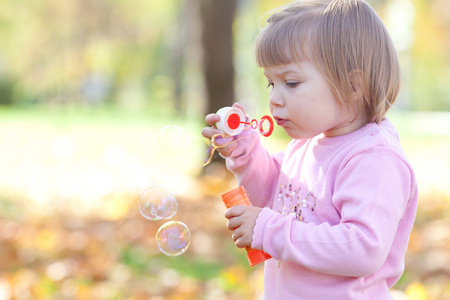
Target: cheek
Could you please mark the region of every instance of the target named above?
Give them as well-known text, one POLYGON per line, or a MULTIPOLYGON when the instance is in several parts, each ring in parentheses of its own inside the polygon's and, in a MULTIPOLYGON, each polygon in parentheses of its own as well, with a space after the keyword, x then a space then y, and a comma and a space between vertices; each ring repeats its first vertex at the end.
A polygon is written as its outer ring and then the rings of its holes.
POLYGON ((315 95, 316 94, 306 93, 297 93, 293 98, 292 96, 292 101, 290 101, 290 110, 293 115, 299 114, 305 116, 305 115, 314 114, 319 110, 320 110, 320 98, 315 95))

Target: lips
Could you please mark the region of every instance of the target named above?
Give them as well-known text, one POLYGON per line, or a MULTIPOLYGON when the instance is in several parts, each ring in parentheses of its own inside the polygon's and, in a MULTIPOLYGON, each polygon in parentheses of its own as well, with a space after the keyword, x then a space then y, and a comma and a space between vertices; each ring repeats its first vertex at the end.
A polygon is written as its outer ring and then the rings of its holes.
POLYGON ((284 126, 288 121, 287 119, 279 118, 281 117, 274 116, 274 119, 277 124, 277 125, 282 126, 284 126))

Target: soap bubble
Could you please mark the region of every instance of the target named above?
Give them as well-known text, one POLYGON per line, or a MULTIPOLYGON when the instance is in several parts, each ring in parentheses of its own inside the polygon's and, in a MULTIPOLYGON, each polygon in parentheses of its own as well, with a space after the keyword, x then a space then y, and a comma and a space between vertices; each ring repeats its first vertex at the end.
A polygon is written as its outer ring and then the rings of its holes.
POLYGON ((189 230, 185 224, 181 222, 177 221, 171 221, 162 225, 158 230, 156 234, 156 240, 158 247, 162 253, 168 256, 176 256, 180 255, 186 251, 190 244, 191 235, 189 230))
POLYGON ((176 213, 178 208, 178 204, 175 198, 176 197, 174 197, 170 195, 162 200, 160 205, 157 209, 157 216, 161 219, 169 219, 173 217, 176 213))
POLYGON ((166 151, 173 152, 180 150, 183 146, 185 138, 185 135, 182 129, 174 125, 168 125, 163 127, 158 134, 158 144, 161 149, 166 151))
POLYGON ((192 165, 192 169, 197 169, 205 166, 211 157, 211 153, 213 148, 209 139, 203 138, 195 138, 188 144, 186 149, 186 153, 190 158, 190 162, 192 165))
POLYGON ((156 184, 148 187, 141 191, 138 201, 139 210, 142 216, 148 219, 153 221, 161 219, 169 219, 173 217, 177 212, 178 204, 176 200, 170 193, 166 188, 161 185, 156 184))

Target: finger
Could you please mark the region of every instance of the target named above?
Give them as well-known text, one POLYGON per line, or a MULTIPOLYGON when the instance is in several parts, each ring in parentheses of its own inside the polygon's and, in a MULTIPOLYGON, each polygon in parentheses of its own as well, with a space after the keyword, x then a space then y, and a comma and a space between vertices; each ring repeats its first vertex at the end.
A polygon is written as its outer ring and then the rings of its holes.
POLYGON ((245 212, 246 208, 246 206, 238 205, 230 208, 225 211, 225 218, 230 219, 234 217, 240 216, 241 215, 245 212))
POLYGON ((246 246, 251 246, 251 239, 250 239, 245 236, 241 236, 235 240, 235 245, 239 248, 248 247, 246 246))
POLYGON ((242 105, 239 103, 237 102, 233 104, 232 107, 238 108, 244 112, 245 114, 245 112, 242 105))
POLYGON ((242 224, 238 218, 234 217, 230 219, 229 219, 227 223, 227 229, 231 231, 233 231, 242 225, 242 224))
POLYGON ((235 242, 239 239, 243 237, 243 232, 240 230, 235 230, 232 235, 233 242, 234 240, 235 242))
POLYGON ((225 146, 227 147, 216 148, 216 149, 223 158, 227 158, 227 157, 231 156, 231 155, 233 151, 236 147, 236 143, 230 143, 232 144, 225 146))
POLYGON ((219 134, 223 134, 223 132, 219 130, 214 127, 204 127, 201 132, 203 136, 209 139, 210 139, 215 135, 219 134))
POLYGON ((208 125, 215 126, 215 123, 219 121, 220 121, 220 116, 214 113, 210 114, 209 114, 205 117, 205 121, 208 125))
POLYGON ((236 246, 240 248, 251 245, 251 236, 249 236, 247 231, 241 228, 239 228, 234 231, 232 236, 233 240, 234 241, 236 246))

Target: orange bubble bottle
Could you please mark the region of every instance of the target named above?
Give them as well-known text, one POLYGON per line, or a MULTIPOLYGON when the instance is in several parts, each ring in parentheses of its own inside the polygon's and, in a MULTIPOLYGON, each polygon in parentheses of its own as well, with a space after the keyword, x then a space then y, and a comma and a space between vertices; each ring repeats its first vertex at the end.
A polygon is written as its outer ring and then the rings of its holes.
MULTIPOLYGON (((240 187, 234 189, 222 195, 222 199, 228 209, 229 208, 238 205, 251 206, 251 203, 244 187, 240 185, 240 187)), ((249 262, 252 267, 271 258, 271 256, 260 250, 249 248, 251 247, 245 247, 247 254, 247 258, 249 262)))

